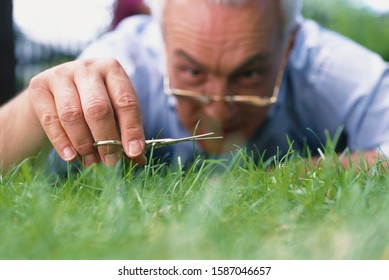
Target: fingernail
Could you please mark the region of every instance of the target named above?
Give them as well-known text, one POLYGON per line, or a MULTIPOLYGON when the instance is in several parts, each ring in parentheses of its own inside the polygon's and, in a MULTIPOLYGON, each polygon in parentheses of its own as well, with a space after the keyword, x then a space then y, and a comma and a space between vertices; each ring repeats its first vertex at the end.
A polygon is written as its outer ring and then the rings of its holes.
POLYGON ((137 140, 133 140, 128 143, 128 147, 129 155, 132 159, 133 158, 137 157, 143 153, 143 149, 139 141, 137 140))
POLYGON ((73 160, 76 156, 77 155, 73 148, 68 146, 69 147, 65 147, 62 152, 63 154, 63 155, 65 161, 69 161, 73 160))
POLYGON ((120 160, 120 156, 117 154, 108 154, 104 156, 104 162, 106 166, 111 167, 115 167, 119 161, 120 160))

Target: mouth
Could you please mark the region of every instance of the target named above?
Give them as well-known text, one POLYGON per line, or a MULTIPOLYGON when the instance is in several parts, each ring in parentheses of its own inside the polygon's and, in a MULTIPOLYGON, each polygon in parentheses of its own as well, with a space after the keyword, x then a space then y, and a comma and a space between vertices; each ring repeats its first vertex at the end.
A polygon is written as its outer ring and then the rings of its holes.
POLYGON ((236 125, 231 125, 225 126, 221 128, 221 133, 224 135, 228 135, 233 134, 240 130, 242 127, 241 123, 236 125))
POLYGON ((215 127, 209 127, 207 126, 199 128, 197 134, 209 132, 214 132, 216 136, 222 136, 223 138, 221 139, 205 141, 200 141, 199 143, 201 147, 206 153, 215 155, 220 154, 224 154, 230 152, 240 146, 244 146, 247 140, 241 131, 240 131, 242 127, 237 125, 227 125, 229 126, 219 127, 215 129, 215 127))
POLYGON ((222 134, 223 136, 231 134, 236 133, 244 127, 244 125, 242 121, 238 119, 234 119, 230 120, 223 123, 217 122, 209 119, 205 122, 203 122, 204 129, 209 130, 215 132, 215 134, 222 134))

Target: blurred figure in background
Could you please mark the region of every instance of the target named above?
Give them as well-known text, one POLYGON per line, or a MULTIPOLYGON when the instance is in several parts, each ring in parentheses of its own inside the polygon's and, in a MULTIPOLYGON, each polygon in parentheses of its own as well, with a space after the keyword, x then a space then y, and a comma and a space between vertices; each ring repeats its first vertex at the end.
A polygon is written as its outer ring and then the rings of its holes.
POLYGON ((114 6, 113 19, 111 24, 111 28, 112 30, 116 28, 119 23, 125 18, 133 15, 140 14, 149 14, 150 12, 149 7, 145 4, 143 0, 116 0, 114 6))

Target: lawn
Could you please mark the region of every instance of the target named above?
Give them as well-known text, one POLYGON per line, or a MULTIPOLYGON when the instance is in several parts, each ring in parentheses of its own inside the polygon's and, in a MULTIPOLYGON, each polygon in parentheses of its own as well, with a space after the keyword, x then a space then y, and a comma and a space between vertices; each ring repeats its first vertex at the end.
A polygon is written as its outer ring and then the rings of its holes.
POLYGON ((318 168, 312 167, 309 159, 303 159, 292 151, 286 158, 255 162, 242 150, 237 150, 234 162, 198 160, 186 169, 182 167, 172 168, 160 163, 149 162, 146 166, 139 168, 124 165, 115 169, 97 166, 85 169, 66 180, 54 180, 44 175, 33 158, 17 166, 0 179, 0 259, 389 259, 389 174, 382 161, 368 168, 362 165, 346 169, 339 164, 338 159, 329 152, 325 152, 325 159, 318 168))
MULTIPOLYGON (((291 150, 288 157, 256 162, 242 150, 237 150, 235 160, 231 162, 203 160, 197 160, 192 166, 172 168, 162 163, 149 162, 145 167, 135 168, 126 164, 115 169, 109 169, 102 166, 93 166, 62 180, 45 176, 39 159, 31 158, 13 168, 5 175, 0 177, 0 259, 389 259, 389 170, 385 168, 386 162, 379 162, 368 168, 362 164, 346 169, 341 166, 330 145, 324 150, 325 158, 319 167, 312 167, 309 158, 305 160, 291 150)), ((349 8, 347 0, 337 1, 306 0, 304 10, 305 15, 360 42, 379 53, 385 58, 389 59, 389 17, 377 16, 365 10, 349 8)))

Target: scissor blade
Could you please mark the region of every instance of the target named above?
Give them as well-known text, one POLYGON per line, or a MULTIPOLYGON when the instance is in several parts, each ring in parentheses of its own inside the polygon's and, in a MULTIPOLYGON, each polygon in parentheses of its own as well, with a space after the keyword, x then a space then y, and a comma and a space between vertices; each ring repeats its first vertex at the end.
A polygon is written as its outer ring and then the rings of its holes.
POLYGON ((146 148, 152 148, 150 147, 156 148, 163 147, 171 145, 182 142, 191 141, 212 140, 224 138, 222 136, 210 137, 208 137, 214 134, 212 131, 211 133, 209 133, 187 137, 181 138, 170 138, 160 139, 146 140, 146 148))

